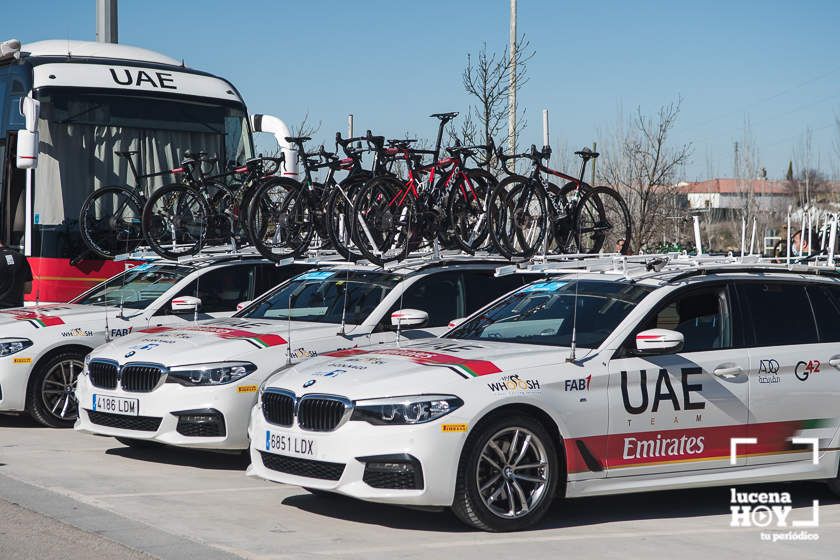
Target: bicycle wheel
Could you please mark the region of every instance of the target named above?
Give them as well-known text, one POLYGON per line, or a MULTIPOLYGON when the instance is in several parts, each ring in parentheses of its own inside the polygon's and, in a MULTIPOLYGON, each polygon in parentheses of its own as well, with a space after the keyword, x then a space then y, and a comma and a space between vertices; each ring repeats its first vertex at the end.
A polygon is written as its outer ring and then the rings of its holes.
POLYGON ((210 208, 206 240, 206 246, 216 246, 234 243, 237 230, 239 229, 239 210, 236 204, 236 198, 234 192, 221 182, 203 182, 201 187, 210 208))
POLYGON ((404 258, 407 256, 416 226, 416 208, 412 197, 407 195, 399 205, 396 199, 403 187, 400 181, 389 177, 379 177, 366 183, 360 188, 353 205, 353 230, 355 244, 366 259, 381 266, 388 262, 404 258))
POLYGON ((208 203, 204 196, 196 190, 186 185, 175 183, 160 188, 150 198, 143 209, 142 222, 144 235, 151 249, 164 258, 173 259, 198 253, 203 248, 207 232, 208 219, 211 213, 208 203))
POLYGON ((109 259, 119 254, 133 252, 143 241, 141 218, 143 206, 142 198, 132 189, 121 186, 107 186, 97 190, 87 197, 81 209, 79 221, 81 237, 85 245, 100 258, 109 259))
POLYGON ((508 194, 504 201, 500 214, 502 225, 500 232, 501 240, 506 252, 511 257, 528 259, 541 249, 547 233, 548 225, 548 217, 545 191, 540 183, 533 181, 516 184, 508 194))
POLYGON ((575 229, 575 221, 576 209, 582 195, 590 191, 592 187, 585 183, 578 184, 574 182, 567 182, 562 188, 548 182, 547 190, 552 202, 550 206, 552 228, 549 229, 549 238, 547 244, 547 252, 558 254, 573 254, 586 253, 578 245, 578 239, 575 229))
POLYGON ((488 223, 487 230, 491 246, 498 253, 507 258, 512 257, 507 248, 504 241, 505 237, 505 219, 507 214, 505 210, 508 195, 513 188, 519 183, 529 181, 526 177, 515 175, 511 175, 502 180, 496 187, 491 190, 486 206, 488 215, 487 219, 488 223))
POLYGON ((354 238, 353 202, 356 196, 366 181, 370 180, 370 176, 362 176, 347 179, 334 186, 329 195, 326 214, 327 231, 332 247, 344 258, 351 261, 361 260, 365 258, 355 245, 354 238))
POLYGON ((484 244, 488 236, 488 215, 487 206, 489 196, 496 186, 496 180, 491 174, 483 170, 471 169, 464 172, 450 189, 446 213, 449 225, 447 239, 463 251, 473 254, 484 244))
POLYGON ((254 244, 261 255, 276 262, 286 258, 299 256, 306 252, 314 233, 313 211, 311 206, 307 189, 297 181, 285 178, 276 178, 261 185, 255 194, 249 218, 249 229, 253 237, 254 244))
POLYGON ((600 186, 591 189, 583 194, 577 207, 575 219, 575 231, 581 252, 596 253, 603 251, 630 254, 631 227, 629 210, 625 202, 618 192, 608 187, 600 186))

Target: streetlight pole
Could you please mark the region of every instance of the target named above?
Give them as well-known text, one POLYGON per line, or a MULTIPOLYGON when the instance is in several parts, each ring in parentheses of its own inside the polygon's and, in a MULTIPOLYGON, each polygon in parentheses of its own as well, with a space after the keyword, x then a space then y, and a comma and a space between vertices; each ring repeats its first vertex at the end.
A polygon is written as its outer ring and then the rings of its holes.
POLYGON ((510 153, 516 153, 516 110, 517 70, 516 66, 517 56, 517 0, 510 0, 510 22, 509 39, 510 45, 509 49, 510 53, 509 95, 508 104, 508 149, 510 153))

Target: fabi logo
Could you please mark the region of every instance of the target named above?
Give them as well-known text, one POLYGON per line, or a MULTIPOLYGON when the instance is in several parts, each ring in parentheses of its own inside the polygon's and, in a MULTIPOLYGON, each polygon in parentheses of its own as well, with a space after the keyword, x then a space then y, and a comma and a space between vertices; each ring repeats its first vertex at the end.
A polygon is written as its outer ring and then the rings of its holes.
POLYGON ((587 391, 590 389, 591 379, 592 377, 591 374, 584 378, 574 379, 569 379, 565 380, 564 385, 564 390, 568 392, 569 391, 587 391))
POLYGON ((527 392, 537 392, 541 391, 540 381, 533 379, 521 379, 518 374, 514 374, 502 378, 498 381, 486 384, 492 392, 503 392, 523 394, 527 392))

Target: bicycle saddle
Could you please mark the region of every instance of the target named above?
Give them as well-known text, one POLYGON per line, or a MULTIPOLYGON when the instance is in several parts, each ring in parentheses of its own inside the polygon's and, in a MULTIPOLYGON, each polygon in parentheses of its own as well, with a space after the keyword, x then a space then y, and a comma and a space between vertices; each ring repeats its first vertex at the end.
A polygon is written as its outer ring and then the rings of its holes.
POLYGON ((430 115, 430 117, 435 118, 437 118, 441 120, 450 120, 458 116, 459 112, 448 112, 444 113, 438 113, 430 115))
POLYGON ((583 159, 593 159, 598 158, 600 154, 591 150, 590 148, 586 147, 574 153, 583 159))
POLYGON ((301 136, 299 137, 285 137, 285 141, 292 143, 303 143, 307 141, 311 140, 311 138, 306 136, 301 136))
POLYGON ((139 153, 139 150, 127 150, 123 151, 114 151, 114 154, 120 157, 128 158, 134 155, 139 153))

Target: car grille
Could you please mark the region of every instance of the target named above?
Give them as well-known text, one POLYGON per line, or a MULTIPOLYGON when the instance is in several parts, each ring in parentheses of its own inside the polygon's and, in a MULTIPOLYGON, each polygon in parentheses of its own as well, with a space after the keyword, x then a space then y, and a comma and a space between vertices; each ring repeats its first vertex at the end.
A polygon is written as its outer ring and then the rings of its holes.
POLYGON ((270 453, 264 451, 260 451, 263 463, 265 467, 271 470, 302 477, 336 481, 340 479, 345 468, 345 464, 303 459, 283 456, 270 453))
POLYGON ((115 364, 92 361, 88 366, 91 383, 96 387, 107 389, 115 389, 117 385, 117 367, 115 364))
POLYGON ((122 368, 121 377, 121 385, 123 390, 130 392, 151 392, 158 384, 162 375, 161 369, 156 366, 149 366, 127 365, 122 368))
POLYGON ((294 411, 294 399, 289 395, 267 391, 262 394, 262 408, 264 417, 268 422, 276 425, 289 427, 293 425, 294 411))
POLYGON ((305 398, 300 400, 298 407, 298 424, 303 430, 326 432, 335 430, 338 426, 344 416, 346 407, 343 401, 326 398, 305 398))
POLYGON ((87 410, 88 417, 93 424, 114 428, 139 431, 147 431, 152 432, 157 431, 162 421, 161 417, 135 416, 130 416, 107 413, 96 411, 87 410))
MULTIPOLYGON (((402 472, 385 472, 368 469, 366 469, 363 475, 363 481, 370 486, 374 488, 387 489, 401 489, 405 490, 414 489, 418 489, 418 481, 414 471, 402 472)), ((420 488, 422 490, 422 481, 419 482, 420 488)))

